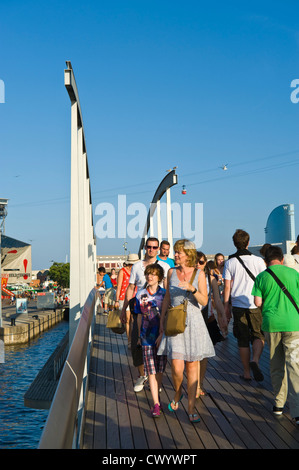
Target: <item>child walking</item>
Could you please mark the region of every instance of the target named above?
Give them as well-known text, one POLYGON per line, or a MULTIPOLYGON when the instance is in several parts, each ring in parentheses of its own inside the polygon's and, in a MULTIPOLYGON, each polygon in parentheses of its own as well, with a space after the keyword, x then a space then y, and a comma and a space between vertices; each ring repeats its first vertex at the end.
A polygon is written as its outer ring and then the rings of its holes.
POLYGON ((137 319, 139 335, 138 344, 142 347, 144 367, 144 372, 148 377, 153 403, 151 410, 152 417, 156 418, 160 416, 161 409, 159 395, 159 390, 161 386, 163 373, 166 367, 167 356, 163 355, 157 355, 157 347, 156 343, 159 338, 160 316, 162 305, 166 290, 158 285, 164 279, 164 269, 158 264, 151 264, 145 268, 146 287, 139 290, 136 296, 136 302, 135 311, 138 315, 137 319))

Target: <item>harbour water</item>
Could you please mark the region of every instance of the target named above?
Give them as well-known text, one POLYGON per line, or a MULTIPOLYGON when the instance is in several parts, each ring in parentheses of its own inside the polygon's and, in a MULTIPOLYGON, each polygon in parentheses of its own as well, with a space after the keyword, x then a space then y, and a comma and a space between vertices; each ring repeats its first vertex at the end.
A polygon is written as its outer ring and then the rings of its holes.
POLYGON ((68 330, 68 322, 62 321, 33 340, 29 344, 21 345, 5 346, 4 359, 5 362, 0 364, 0 449, 36 449, 49 412, 49 410, 30 409, 24 406, 24 395, 28 388, 68 330))

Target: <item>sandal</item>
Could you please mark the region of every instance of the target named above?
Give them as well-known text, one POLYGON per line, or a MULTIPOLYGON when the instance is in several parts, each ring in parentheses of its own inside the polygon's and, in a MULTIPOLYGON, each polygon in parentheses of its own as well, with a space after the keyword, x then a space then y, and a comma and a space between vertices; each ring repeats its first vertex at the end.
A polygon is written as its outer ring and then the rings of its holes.
POLYGON ((207 393, 202 389, 199 387, 198 389, 197 387, 196 398, 197 399, 201 396, 206 396, 207 393))
POLYGON ((249 364, 250 368, 251 369, 254 376, 254 379, 258 382, 263 381, 264 379, 264 377, 257 363, 253 361, 252 360, 249 364))
POLYGON ((251 378, 247 378, 243 376, 245 375, 240 375, 240 377, 239 375, 240 379, 245 380, 243 381, 250 382, 251 380, 251 378))
POLYGON ((183 397, 183 394, 182 394, 178 402, 175 402, 175 400, 172 400, 168 405, 168 410, 172 412, 173 412, 177 411, 179 403, 180 403, 183 397), (170 405, 173 405, 177 407, 176 409, 172 409, 174 408, 170 405))
POLYGON ((196 414, 189 414, 189 419, 191 423, 195 423, 200 422, 200 417, 196 414))

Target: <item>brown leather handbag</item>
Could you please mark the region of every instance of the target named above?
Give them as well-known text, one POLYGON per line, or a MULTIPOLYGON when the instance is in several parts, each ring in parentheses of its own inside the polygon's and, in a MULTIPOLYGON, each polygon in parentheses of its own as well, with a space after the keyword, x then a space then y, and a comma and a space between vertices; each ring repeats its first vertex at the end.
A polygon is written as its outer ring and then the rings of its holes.
MULTIPOLYGON (((173 307, 169 307, 167 311, 166 317, 165 336, 174 336, 182 333, 185 331, 186 325, 187 309, 188 299, 187 297, 188 291, 184 300, 180 305, 173 307)), ((197 271, 195 268, 189 283, 192 285, 197 271)))
POLYGON ((114 333, 121 334, 125 333, 125 326, 121 321, 120 319, 122 311, 118 309, 119 310, 114 310, 110 311, 107 321, 106 327, 111 329, 114 333))

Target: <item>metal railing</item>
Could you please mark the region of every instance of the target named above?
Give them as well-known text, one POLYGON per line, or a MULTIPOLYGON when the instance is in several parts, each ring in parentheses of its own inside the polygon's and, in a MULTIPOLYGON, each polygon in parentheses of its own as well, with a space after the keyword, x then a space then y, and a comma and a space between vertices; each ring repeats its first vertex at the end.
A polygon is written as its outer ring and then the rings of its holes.
POLYGON ((81 317, 79 322, 63 368, 44 429, 38 447, 40 449, 77 449, 81 447, 82 435, 84 420, 85 401, 87 392, 90 355, 92 345, 93 333, 96 315, 96 307, 98 296, 98 291, 94 288, 90 293, 84 305, 81 317))

